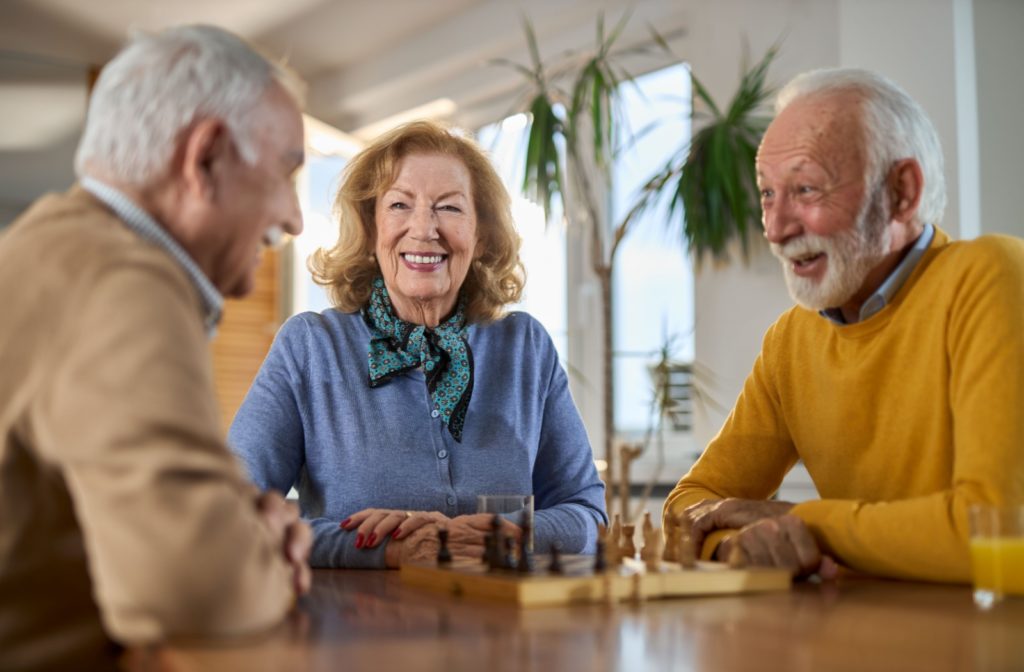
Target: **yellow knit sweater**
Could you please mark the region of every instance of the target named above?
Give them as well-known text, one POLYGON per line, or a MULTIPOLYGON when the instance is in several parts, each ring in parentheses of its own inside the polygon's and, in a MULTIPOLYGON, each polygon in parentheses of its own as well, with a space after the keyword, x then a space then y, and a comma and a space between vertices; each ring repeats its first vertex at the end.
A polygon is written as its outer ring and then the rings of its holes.
MULTIPOLYGON (((766 333, 760 354, 734 408, 717 437, 669 496, 665 510, 677 513, 700 500, 730 497, 761 499, 771 496, 795 461, 803 460, 822 499, 796 505, 792 512, 807 523, 824 551, 852 569, 889 577, 959 582, 969 581, 967 505, 977 502, 1024 502, 1024 240, 992 235, 968 242, 952 242, 938 230, 935 238, 909 279, 886 308, 863 322, 842 327, 798 306, 786 312, 766 333)), ((705 544, 705 556, 724 534, 716 532, 705 544)))

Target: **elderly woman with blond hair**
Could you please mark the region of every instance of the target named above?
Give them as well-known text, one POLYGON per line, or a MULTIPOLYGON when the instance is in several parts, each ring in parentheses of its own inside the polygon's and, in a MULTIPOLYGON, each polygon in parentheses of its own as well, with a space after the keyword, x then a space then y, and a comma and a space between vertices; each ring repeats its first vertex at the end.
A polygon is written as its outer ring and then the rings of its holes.
POLYGON ((391 131, 355 157, 346 169, 336 203, 341 232, 335 247, 315 253, 310 263, 315 279, 328 289, 334 307, 323 312, 298 314, 283 325, 230 430, 230 442, 261 489, 298 490, 303 516, 311 522, 316 537, 310 564, 322 567, 396 567, 408 560, 432 559, 440 526, 448 530, 450 551, 456 556, 481 557, 490 518, 475 512, 478 494, 532 494, 535 498, 534 544, 542 552, 557 542, 565 552, 594 552, 598 525, 606 523, 603 486, 594 467, 591 448, 550 337, 536 320, 521 312, 503 311, 521 295, 525 280, 508 195, 487 157, 473 142, 432 123, 416 122, 391 131))

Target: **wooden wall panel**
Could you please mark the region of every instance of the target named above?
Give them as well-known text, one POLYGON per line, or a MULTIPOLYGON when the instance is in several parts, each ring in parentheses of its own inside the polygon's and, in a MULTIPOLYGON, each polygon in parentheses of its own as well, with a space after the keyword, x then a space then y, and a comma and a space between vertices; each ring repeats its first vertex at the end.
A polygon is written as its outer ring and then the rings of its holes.
POLYGON ((216 390, 223 428, 226 432, 251 383, 271 346, 275 334, 280 325, 281 305, 281 251, 265 251, 257 272, 254 290, 244 299, 226 301, 224 315, 211 346, 216 390))

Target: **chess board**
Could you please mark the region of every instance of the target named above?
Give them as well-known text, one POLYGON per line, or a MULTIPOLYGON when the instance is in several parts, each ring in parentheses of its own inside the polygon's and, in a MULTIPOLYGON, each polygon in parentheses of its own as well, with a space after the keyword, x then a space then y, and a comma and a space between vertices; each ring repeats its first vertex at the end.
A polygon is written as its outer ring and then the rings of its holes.
POLYGON ((536 563, 539 569, 529 574, 519 573, 513 570, 491 570, 480 561, 460 560, 448 565, 424 564, 402 565, 400 572, 402 583, 459 597, 497 601, 525 607, 555 606, 576 603, 610 602, 778 591, 789 590, 792 580, 788 571, 762 568, 733 569, 722 563, 700 562, 695 569, 684 569, 679 564, 662 562, 658 571, 648 571, 642 562, 626 558, 622 566, 597 574, 593 573, 593 556, 562 556, 563 573, 554 575, 547 571, 548 561, 544 556, 537 556, 536 563))

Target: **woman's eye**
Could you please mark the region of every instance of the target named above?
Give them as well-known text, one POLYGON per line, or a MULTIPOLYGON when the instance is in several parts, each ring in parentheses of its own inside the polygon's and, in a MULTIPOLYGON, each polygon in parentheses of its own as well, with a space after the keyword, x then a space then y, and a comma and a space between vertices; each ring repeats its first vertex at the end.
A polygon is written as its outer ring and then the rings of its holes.
POLYGON ((457 213, 461 213, 463 211, 458 206, 450 204, 445 204, 437 207, 438 210, 449 212, 457 213))
POLYGON ((814 187, 809 185, 799 185, 796 191, 800 194, 808 194, 812 193, 816 191, 814 187))
POLYGON ((408 207, 404 202, 394 202, 389 205, 389 209, 398 210, 404 209, 408 207))

